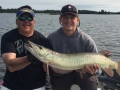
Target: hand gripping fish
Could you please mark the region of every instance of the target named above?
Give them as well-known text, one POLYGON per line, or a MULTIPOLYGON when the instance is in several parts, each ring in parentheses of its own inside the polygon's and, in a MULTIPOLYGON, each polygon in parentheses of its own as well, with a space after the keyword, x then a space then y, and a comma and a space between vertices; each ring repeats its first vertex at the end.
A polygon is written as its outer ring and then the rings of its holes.
POLYGON ((65 70, 74 70, 83 68, 85 65, 92 66, 95 64, 98 64, 108 75, 112 77, 114 74, 113 70, 111 69, 115 69, 118 74, 120 75, 120 63, 118 62, 114 62, 116 61, 111 60, 100 53, 86 53, 88 52, 82 53, 70 54, 66 54, 55 52, 40 45, 38 45, 30 41, 28 41, 28 44, 25 44, 25 48, 38 59, 42 62, 48 64, 46 65, 50 65, 52 67, 65 70))

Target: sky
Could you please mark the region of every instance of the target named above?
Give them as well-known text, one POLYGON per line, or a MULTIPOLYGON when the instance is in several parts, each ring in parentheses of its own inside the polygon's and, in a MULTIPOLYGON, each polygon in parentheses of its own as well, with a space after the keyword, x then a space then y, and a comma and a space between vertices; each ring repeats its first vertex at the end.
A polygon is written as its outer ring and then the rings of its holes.
POLYGON ((24 5, 30 5, 33 9, 40 10, 61 10, 62 7, 67 4, 71 4, 75 6, 77 6, 75 7, 79 10, 86 10, 99 11, 103 10, 113 12, 120 12, 120 0, 0 0, 0 7, 1 5, 3 10, 4 9, 10 8, 9 9, 13 8, 17 8, 24 5))

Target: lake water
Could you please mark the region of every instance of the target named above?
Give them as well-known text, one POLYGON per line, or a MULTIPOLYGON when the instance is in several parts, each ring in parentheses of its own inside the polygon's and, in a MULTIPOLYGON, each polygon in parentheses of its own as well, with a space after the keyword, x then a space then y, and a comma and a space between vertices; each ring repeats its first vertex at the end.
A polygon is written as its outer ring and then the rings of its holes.
MULTIPOLYGON (((106 49, 111 51, 112 55, 111 59, 116 60, 120 60, 120 27, 120 15, 105 15, 87 14, 81 14, 80 17, 81 24, 80 27, 83 31, 90 35, 94 40, 97 46, 99 51, 104 50, 106 49)), ((39 14, 36 14, 36 22, 35 29, 40 32, 47 37, 50 33, 54 31, 60 27, 59 20, 59 15, 40 14, 39 14)), ((6 32, 16 27, 15 20, 16 18, 15 13, 0 13, 0 39, 1 41, 1 36, 6 32)), ((0 57, 0 81, 1 81, 4 75, 6 69, 5 65, 0 57)), ((1 48, 0 51, 1 53, 1 48)))

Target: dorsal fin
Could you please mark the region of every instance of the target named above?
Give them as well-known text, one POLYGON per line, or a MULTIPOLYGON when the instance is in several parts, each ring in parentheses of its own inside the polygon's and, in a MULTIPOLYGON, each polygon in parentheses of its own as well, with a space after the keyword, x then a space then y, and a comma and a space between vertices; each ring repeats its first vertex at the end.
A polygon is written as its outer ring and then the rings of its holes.
POLYGON ((107 57, 108 57, 112 56, 111 55, 110 51, 109 50, 105 50, 98 52, 107 57))

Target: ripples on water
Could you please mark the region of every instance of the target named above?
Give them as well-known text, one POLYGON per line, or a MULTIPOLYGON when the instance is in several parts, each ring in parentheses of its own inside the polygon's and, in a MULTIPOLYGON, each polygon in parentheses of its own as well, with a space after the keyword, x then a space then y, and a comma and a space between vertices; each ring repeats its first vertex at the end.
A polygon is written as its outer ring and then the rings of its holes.
MULTIPOLYGON (((90 35, 94 40, 97 46, 99 51, 107 49, 111 51, 112 53, 112 57, 110 57, 114 60, 120 60, 119 58, 120 50, 120 19, 120 15, 104 15, 86 14, 81 14, 80 17, 81 24, 80 27, 83 31, 90 35)), ((50 33, 54 31, 60 27, 59 20, 59 15, 40 14, 39 14, 36 14, 36 22, 35 29, 43 34, 47 37, 50 33)), ((6 32, 16 27, 15 20, 16 18, 14 13, 0 13, 0 39, 1 41, 1 36, 6 32)), ((0 57, 0 80, 2 80, 5 70, 5 65, 1 59, 0 57)))

